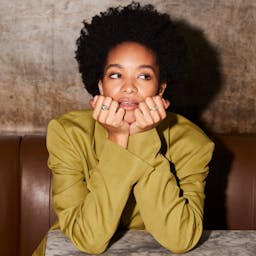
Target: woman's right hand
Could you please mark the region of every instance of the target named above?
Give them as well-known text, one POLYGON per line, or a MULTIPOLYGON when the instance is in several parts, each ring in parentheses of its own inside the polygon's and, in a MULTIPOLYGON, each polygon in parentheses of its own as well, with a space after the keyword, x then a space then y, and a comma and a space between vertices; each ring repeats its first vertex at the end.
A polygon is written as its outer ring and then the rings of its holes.
POLYGON ((96 95, 90 102, 90 104, 93 109, 93 118, 97 121, 107 130, 109 139, 114 142, 127 149, 130 130, 129 122, 124 121, 125 109, 119 108, 119 104, 110 97, 105 97, 101 95, 96 95))

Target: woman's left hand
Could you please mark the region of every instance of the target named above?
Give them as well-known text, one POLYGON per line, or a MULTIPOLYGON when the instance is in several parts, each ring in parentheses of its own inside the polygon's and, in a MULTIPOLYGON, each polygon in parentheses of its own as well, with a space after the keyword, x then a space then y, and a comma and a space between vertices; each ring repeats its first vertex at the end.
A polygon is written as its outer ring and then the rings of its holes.
POLYGON ((133 134, 145 131, 152 129, 158 125, 166 116, 166 109, 169 107, 170 103, 169 101, 164 99, 160 96, 156 96, 152 97, 147 97, 145 101, 140 103, 138 109, 135 110, 135 115, 136 119, 135 122, 130 125, 130 135, 133 134))

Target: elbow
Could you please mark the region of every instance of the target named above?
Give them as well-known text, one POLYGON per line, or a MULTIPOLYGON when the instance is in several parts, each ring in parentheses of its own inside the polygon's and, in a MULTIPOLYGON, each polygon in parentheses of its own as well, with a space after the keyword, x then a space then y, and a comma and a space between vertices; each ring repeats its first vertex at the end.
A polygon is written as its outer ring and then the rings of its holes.
POLYGON ((100 254, 104 252, 107 248, 109 243, 109 239, 105 236, 99 236, 97 239, 95 236, 91 237, 86 236, 86 237, 80 234, 78 235, 74 235, 70 237, 70 239, 75 247, 79 250, 86 253, 94 255, 100 254))
POLYGON ((98 247, 94 246, 96 247, 89 247, 91 248, 83 252, 94 255, 98 255, 104 253, 107 248, 107 246, 103 247, 98 247))
POLYGON ((92 242, 84 244, 80 244, 74 243, 75 246, 81 251, 90 254, 95 255, 102 254, 105 250, 106 252, 107 246, 108 248, 108 243, 103 243, 100 241, 95 241, 93 242, 92 242))
POLYGON ((74 225, 78 223, 72 224, 64 226, 59 225, 62 231, 79 251, 95 255, 103 253, 107 248, 110 240, 111 236, 106 234, 105 232, 96 232, 94 229, 84 228, 80 225, 74 225))
POLYGON ((179 254, 187 252, 194 248, 198 243, 201 237, 203 230, 202 226, 200 225, 197 226, 189 232, 188 229, 184 230, 184 232, 177 232, 175 238, 170 239, 166 240, 164 244, 163 244, 165 248, 169 250, 173 253, 179 254))
POLYGON ((171 245, 166 247, 166 249, 167 249, 171 252, 175 254, 182 254, 187 252, 194 248, 194 246, 187 245, 181 244, 173 245, 173 244, 171 245))
POLYGON ((186 253, 187 252, 191 250, 195 247, 199 240, 200 239, 193 239, 189 241, 187 240, 179 241, 175 243, 168 243, 165 245, 166 249, 167 249, 173 253, 178 254, 186 253))

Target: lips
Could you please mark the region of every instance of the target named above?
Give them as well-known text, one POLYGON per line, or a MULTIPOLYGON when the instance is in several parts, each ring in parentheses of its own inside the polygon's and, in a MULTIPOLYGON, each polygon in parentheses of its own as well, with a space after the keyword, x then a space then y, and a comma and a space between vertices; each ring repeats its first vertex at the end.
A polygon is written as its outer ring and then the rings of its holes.
POLYGON ((128 98, 122 98, 124 99, 120 99, 119 102, 119 107, 124 109, 127 110, 136 110, 134 109, 138 108, 138 102, 136 100, 128 98))

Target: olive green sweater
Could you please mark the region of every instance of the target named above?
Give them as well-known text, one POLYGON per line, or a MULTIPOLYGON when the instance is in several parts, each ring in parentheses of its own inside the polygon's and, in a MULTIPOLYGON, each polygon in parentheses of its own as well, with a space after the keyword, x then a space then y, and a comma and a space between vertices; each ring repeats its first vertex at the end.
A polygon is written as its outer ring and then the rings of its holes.
MULTIPOLYGON (((182 253, 194 247, 200 238, 203 228, 203 212, 205 179, 208 173, 208 164, 212 155, 214 145, 198 127, 183 117, 173 113, 168 113, 166 118, 157 128, 130 136, 127 150, 107 139, 107 131, 97 122, 93 120, 91 110, 69 112, 50 122, 48 127, 47 146, 49 153, 49 159, 48 163, 53 175, 53 204, 59 220, 53 228, 60 228, 79 250, 93 254, 98 254, 106 250, 110 240, 117 229, 123 227, 130 229, 146 229, 163 246, 175 253, 182 253)), ((39 250, 33 255, 43 255, 39 250)))

